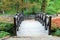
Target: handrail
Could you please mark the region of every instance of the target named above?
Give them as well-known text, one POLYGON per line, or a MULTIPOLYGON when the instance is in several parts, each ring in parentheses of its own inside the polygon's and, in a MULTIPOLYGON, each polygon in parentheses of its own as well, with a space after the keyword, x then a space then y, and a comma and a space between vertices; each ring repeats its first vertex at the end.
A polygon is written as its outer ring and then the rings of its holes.
POLYGON ((19 13, 15 15, 14 18, 14 27, 15 33, 14 31, 15 35, 18 35, 16 33, 19 29, 21 23, 24 19, 24 18, 23 14, 19 13))
POLYGON ((17 23, 17 16, 14 16, 14 34, 17 35, 16 33, 17 29, 16 31, 17 23))
MULTIPOLYGON (((36 18, 41 19, 37 21, 42 21, 42 25, 45 26, 45 30, 49 30, 48 31, 49 36, 51 33, 51 19, 52 17, 48 15, 41 13, 35 15, 35 20, 36 18)), ((15 15, 14 18, 14 24, 15 34, 17 30, 18 31, 19 28, 21 23, 24 19, 26 16, 25 14, 25 16, 21 13, 19 13, 15 15)))
POLYGON ((50 36, 51 32, 51 21, 52 17, 50 15, 42 14, 44 13, 40 13, 38 14, 37 14, 35 18, 39 18, 40 20, 38 21, 42 21, 42 25, 45 26, 45 30, 48 30, 50 36))

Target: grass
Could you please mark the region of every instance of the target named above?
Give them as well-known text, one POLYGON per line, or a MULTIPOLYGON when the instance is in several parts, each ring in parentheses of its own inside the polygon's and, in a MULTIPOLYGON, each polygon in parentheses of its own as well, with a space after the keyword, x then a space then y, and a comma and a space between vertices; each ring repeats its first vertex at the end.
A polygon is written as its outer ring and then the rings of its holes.
POLYGON ((9 11, 11 12, 7 12, 4 14, 0 14, 0 38, 8 36, 14 35, 13 30, 13 28, 14 24, 13 26, 14 21, 13 17, 16 13, 17 12, 9 11))
POLYGON ((0 13, 0 16, 7 15, 15 15, 17 13, 16 10, 7 10, 7 12, 6 10, 4 14, 0 13))
POLYGON ((0 31, 0 38, 1 38, 11 35, 9 33, 4 31, 0 31))
POLYGON ((13 30, 12 29, 14 25, 12 23, 0 22, 0 38, 13 35, 13 30))
POLYGON ((11 29, 11 27, 12 29, 14 25, 11 23, 0 22, 0 30, 3 31, 7 31, 11 29))

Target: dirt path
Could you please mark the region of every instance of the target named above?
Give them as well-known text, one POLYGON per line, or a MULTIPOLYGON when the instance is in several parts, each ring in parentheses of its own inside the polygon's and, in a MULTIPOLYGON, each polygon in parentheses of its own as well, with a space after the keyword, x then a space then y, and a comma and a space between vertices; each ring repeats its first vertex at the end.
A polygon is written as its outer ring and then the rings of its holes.
POLYGON ((13 21, 13 16, 11 15, 2 15, 4 16, 0 16, 0 22, 8 22, 12 23, 13 21))
POLYGON ((60 40, 60 37, 56 37, 47 35, 46 36, 42 35, 43 36, 35 37, 12 37, 5 39, 0 39, 3 40, 60 40))

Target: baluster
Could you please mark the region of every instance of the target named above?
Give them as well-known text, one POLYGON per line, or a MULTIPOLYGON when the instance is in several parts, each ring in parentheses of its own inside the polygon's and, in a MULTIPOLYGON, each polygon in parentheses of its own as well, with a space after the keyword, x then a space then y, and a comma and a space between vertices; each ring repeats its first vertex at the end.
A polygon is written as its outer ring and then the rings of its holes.
POLYGON ((45 23, 45 15, 43 13, 43 27, 45 23))
POLYGON ((46 28, 46 31, 49 26, 49 15, 46 15, 46 19, 45 30, 46 28))
POLYGON ((47 30, 47 25, 46 20, 47 22, 47 16, 45 14, 45 21, 44 19, 45 23, 45 30, 47 30))
POLYGON ((49 31, 49 35, 51 35, 51 19, 52 17, 50 15, 49 20, 49 29, 48 27, 49 31))
POLYGON ((41 12, 40 14, 40 20, 41 18, 41 12))
POLYGON ((17 29, 17 17, 15 15, 14 20, 14 34, 17 35, 16 33, 17 31, 16 27, 17 29))

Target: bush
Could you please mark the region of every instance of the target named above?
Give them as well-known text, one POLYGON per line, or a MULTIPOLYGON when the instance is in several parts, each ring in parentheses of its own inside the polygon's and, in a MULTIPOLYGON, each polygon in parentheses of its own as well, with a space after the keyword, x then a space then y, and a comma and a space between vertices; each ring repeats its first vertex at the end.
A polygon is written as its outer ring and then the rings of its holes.
POLYGON ((25 10, 24 9, 24 14, 27 15, 33 14, 32 11, 33 13, 32 9, 27 10, 29 9, 25 10))
POLYGON ((51 30, 56 30, 57 28, 57 26, 56 25, 52 23, 51 27, 52 25, 51 30))
POLYGON ((0 22, 0 30, 2 31, 6 31, 10 30, 13 26, 13 24, 11 23, 6 23, 0 22))
POLYGON ((9 33, 4 31, 0 31, 0 38, 10 35, 9 33))
POLYGON ((60 27, 59 29, 60 26, 56 26, 56 24, 52 24, 51 27, 52 25, 51 29, 52 31, 52 35, 56 36, 60 36, 60 27))
POLYGON ((54 31, 52 35, 56 36, 60 36, 60 29, 56 29, 55 32, 54 31))

